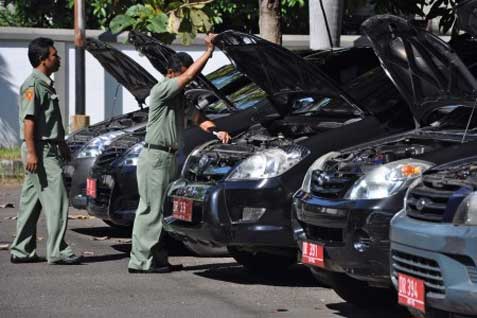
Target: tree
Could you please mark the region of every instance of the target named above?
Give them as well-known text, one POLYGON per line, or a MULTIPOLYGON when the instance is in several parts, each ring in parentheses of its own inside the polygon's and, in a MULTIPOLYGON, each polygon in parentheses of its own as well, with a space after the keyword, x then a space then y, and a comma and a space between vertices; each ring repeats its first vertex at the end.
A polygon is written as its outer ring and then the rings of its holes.
POLYGON ((160 40, 165 43, 170 43, 175 39, 176 35, 180 37, 182 44, 189 45, 198 32, 208 32, 212 26, 211 20, 204 9, 206 5, 214 0, 198 1, 183 0, 179 1, 151 0, 144 4, 137 4, 128 8, 124 14, 118 15, 112 19, 109 25, 113 33, 117 33, 129 29, 149 32, 160 40))
POLYGON ((260 36, 274 43, 281 44, 282 33, 281 32, 281 5, 280 0, 259 0, 259 10, 260 14, 259 21, 260 36))

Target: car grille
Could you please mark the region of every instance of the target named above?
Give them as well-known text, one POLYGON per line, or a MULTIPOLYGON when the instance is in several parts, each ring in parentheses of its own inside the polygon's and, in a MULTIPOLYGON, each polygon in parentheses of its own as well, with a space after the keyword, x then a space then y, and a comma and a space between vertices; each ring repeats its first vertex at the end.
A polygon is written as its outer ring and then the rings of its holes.
POLYGON ((111 190, 108 186, 98 182, 97 184, 96 193, 96 197, 94 200, 95 204, 102 207, 108 207, 111 196, 112 188, 111 190))
POLYGON ((104 167, 108 166, 115 160, 125 153, 131 147, 142 140, 142 135, 131 134, 127 134, 118 138, 111 143, 97 158, 95 162, 95 166, 100 167, 104 167))
POLYGON ((353 184, 353 183, 362 175, 350 172, 328 171, 325 171, 317 170, 312 172, 311 189, 311 193, 317 196, 325 198, 336 199, 344 196, 347 191, 353 184))
POLYGON ((340 228, 330 228, 318 226, 302 223, 307 239, 323 242, 330 243, 343 243, 343 230, 340 228))
POLYGON ((392 258, 393 277, 397 280, 397 273, 403 273, 423 280, 426 288, 426 291, 438 294, 445 294, 445 289, 440 268, 437 262, 433 260, 409 254, 399 251, 393 250, 391 254, 392 258))
POLYGON ((407 196, 407 203, 406 210, 409 217, 432 222, 443 222, 444 214, 450 196, 464 185, 461 180, 445 179, 445 183, 441 175, 428 175, 423 177, 422 182, 412 189, 407 196))

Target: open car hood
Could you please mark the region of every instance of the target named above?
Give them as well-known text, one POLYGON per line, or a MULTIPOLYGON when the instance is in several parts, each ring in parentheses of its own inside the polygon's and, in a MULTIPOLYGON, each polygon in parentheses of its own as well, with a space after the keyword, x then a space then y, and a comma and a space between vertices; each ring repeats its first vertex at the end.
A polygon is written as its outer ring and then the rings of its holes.
POLYGON ((86 40, 86 50, 94 56, 106 70, 109 73, 134 96, 140 105, 144 104, 145 100, 150 93, 151 88, 157 83, 156 79, 151 75, 141 66, 132 59, 118 50, 108 44, 96 39, 88 38, 86 40))
MULTIPOLYGON (((128 37, 128 42, 135 46, 136 50, 145 55, 146 57, 151 63, 164 77, 167 73, 168 61, 170 57, 177 53, 176 51, 165 45, 163 43, 156 39, 143 33, 135 31, 130 31, 128 37)), ((189 88, 197 88, 210 90, 212 92, 220 99, 222 99, 228 108, 235 109, 235 108, 228 98, 203 75, 199 74, 195 78, 193 83, 189 84, 189 88)))
POLYGON ((274 44, 259 37, 230 30, 218 34, 214 39, 214 44, 224 52, 234 65, 236 69, 248 77, 267 93, 280 114, 285 115, 293 110, 290 102, 294 96, 338 97, 343 99, 351 105, 361 114, 365 113, 332 79, 322 72, 319 68, 298 55, 278 45, 274 44))
POLYGON ((474 36, 477 36, 477 0, 467 0, 459 2, 456 7, 457 15, 458 19, 459 27, 474 36))
POLYGON ((426 120, 431 113, 444 106, 461 105, 473 106, 475 98, 475 92, 477 88, 477 82, 464 64, 448 45, 433 34, 415 27, 402 18, 387 15, 373 17, 364 22, 362 26, 363 33, 371 40, 373 48, 387 74, 409 104, 416 119, 422 123, 427 124, 426 120))

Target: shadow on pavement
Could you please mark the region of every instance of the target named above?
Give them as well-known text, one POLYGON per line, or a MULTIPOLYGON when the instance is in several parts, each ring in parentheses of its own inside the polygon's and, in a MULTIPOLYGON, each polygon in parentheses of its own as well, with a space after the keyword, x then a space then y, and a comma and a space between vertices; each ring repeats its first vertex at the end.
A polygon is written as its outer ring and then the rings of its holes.
POLYGON ((129 253, 122 253, 120 254, 98 255, 99 256, 83 256, 82 259, 82 263, 86 264, 91 263, 103 262, 112 261, 123 259, 129 257, 129 253))
POLYGON ((325 306, 334 311, 333 314, 343 317, 350 318, 407 318, 411 316, 407 310, 403 307, 397 305, 390 308, 381 308, 365 309, 357 307, 345 302, 340 303, 328 304, 325 306))
POLYGON ((106 236, 114 238, 130 238, 131 236, 131 231, 128 229, 115 228, 107 226, 105 227, 98 227, 76 228, 72 228, 71 231, 77 232, 77 233, 94 237, 102 237, 106 236))
POLYGON ((305 267, 301 265, 296 265, 284 273, 256 274, 251 273, 245 269, 240 265, 236 263, 233 263, 228 266, 220 266, 217 268, 210 268, 204 271, 195 273, 195 275, 220 281, 246 285, 264 285, 288 287, 324 287, 315 280, 309 270, 305 267))

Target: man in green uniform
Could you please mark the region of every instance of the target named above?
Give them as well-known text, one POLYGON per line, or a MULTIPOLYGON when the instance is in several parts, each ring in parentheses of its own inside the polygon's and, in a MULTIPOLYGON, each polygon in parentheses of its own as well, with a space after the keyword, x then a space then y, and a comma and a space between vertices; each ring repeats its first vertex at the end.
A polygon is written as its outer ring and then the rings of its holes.
MULTIPOLYGON (((149 116, 146 133, 144 148, 140 155, 137 167, 137 177, 140 200, 133 227, 132 246, 128 268, 129 273, 165 273, 182 268, 182 265, 169 265, 167 251, 163 238, 162 219, 162 210, 166 188, 175 176, 176 168, 175 153, 183 143, 184 115, 184 101, 183 89, 202 70, 213 51, 212 36, 207 36, 205 40, 207 50, 195 63, 190 56, 184 53, 178 53, 169 60, 168 72, 165 78, 152 88, 149 98, 149 116)), ((212 133, 224 143, 228 143, 230 139, 228 132, 216 130, 214 123, 203 116, 199 112, 195 112, 192 119, 196 123, 205 131, 212 133)))
POLYGON ((57 97, 50 75, 58 70, 60 66, 60 59, 51 39, 45 38, 36 38, 29 44, 28 57, 34 69, 32 73, 20 87, 20 107, 19 111, 20 135, 23 142, 21 148, 22 159, 26 172, 20 199, 20 207, 17 220, 17 231, 15 239, 10 248, 12 263, 27 263, 44 261, 36 254, 36 226, 42 208, 46 216, 48 234, 47 249, 47 259, 49 264, 66 265, 78 264, 80 259, 64 241, 67 224, 68 208, 68 199, 62 176, 62 167, 63 159, 69 160, 70 154, 64 139, 64 131, 57 97))

